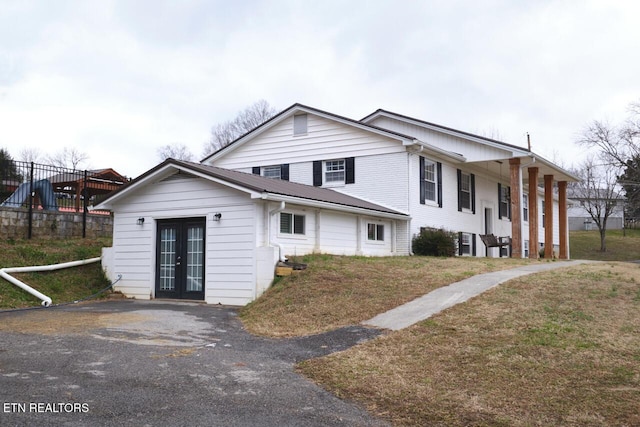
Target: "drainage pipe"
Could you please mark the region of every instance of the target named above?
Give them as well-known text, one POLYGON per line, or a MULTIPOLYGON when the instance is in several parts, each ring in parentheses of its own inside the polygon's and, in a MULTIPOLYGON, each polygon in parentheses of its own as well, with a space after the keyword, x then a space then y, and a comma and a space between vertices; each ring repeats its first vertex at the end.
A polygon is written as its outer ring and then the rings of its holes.
POLYGON ((98 257, 89 259, 50 265, 37 266, 0 268, 0 276, 6 280, 42 300, 42 306, 47 307, 52 304, 52 299, 10 275, 9 273, 22 273, 48 271, 52 271, 66 268, 79 266, 97 262, 101 260, 101 257, 98 257))
POLYGON ((282 263, 286 261, 284 254, 283 246, 279 243, 275 242, 273 235, 271 223, 271 218, 276 214, 281 212, 285 209, 286 205, 284 201, 281 201, 280 206, 269 211, 269 224, 270 222, 269 231, 269 243, 270 245, 278 248, 279 254, 279 259, 282 263))

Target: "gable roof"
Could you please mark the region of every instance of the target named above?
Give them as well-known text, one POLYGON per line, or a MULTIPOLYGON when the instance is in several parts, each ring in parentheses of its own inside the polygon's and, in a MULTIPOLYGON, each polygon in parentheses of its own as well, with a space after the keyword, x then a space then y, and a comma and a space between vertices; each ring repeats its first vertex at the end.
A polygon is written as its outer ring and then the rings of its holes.
POLYGON ((471 133, 440 125, 382 109, 379 109, 360 120, 361 122, 366 123, 382 116, 392 118, 428 129, 454 136, 456 136, 496 148, 509 151, 512 157, 530 158, 532 162, 536 162, 541 174, 551 174, 556 176, 560 180, 565 180, 571 182, 580 181, 580 178, 568 171, 528 149, 471 133))
POLYGON ((524 155, 530 152, 530 151, 521 147, 471 133, 440 125, 397 113, 382 109, 379 109, 363 118, 359 121, 366 123, 380 116, 385 116, 398 119, 407 122, 416 124, 419 126, 445 133, 464 137, 493 146, 500 148, 519 151, 524 155))
POLYGON ((329 189, 311 186, 293 182, 268 178, 261 176, 202 164, 171 159, 167 159, 162 163, 146 172, 117 191, 111 194, 93 209, 107 209, 129 193, 143 187, 161 177, 169 176, 177 171, 188 173, 247 192, 254 198, 277 201, 287 201, 298 204, 330 208, 357 213, 366 213, 380 215, 385 217, 409 220, 409 214, 329 189))
POLYGON ((246 133, 200 161, 203 163, 209 160, 214 160, 236 149, 249 140, 254 138, 289 117, 301 112, 312 114, 350 126, 354 127, 386 137, 397 140, 404 145, 419 145, 436 152, 441 155, 447 156, 458 161, 464 161, 464 157, 459 154, 450 152, 417 140, 415 137, 369 124, 298 103, 296 103, 276 115, 262 124, 246 133))

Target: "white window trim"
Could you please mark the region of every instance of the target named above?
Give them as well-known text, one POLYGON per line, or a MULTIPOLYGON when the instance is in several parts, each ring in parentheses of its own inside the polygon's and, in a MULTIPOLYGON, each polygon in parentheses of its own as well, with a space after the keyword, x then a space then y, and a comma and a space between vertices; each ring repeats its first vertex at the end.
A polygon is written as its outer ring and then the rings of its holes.
POLYGON ((509 198, 509 194, 510 190, 508 186, 502 185, 501 188, 501 192, 498 207, 501 218, 501 220, 506 221, 511 221, 510 202, 509 198), (507 211, 504 213, 502 211, 503 205, 507 211))
POLYGON ((281 179, 282 175, 282 169, 281 165, 271 165, 269 166, 265 166, 261 167, 261 176, 273 179, 281 179), (277 168, 278 173, 278 177, 272 176, 267 176, 266 173, 267 169, 276 170, 277 168))
POLYGON ((425 166, 424 174, 425 178, 424 181, 429 183, 433 183, 434 187, 434 199, 427 198, 426 186, 425 189, 425 204, 433 205, 438 207, 438 174, 437 163, 427 158, 424 158, 424 168, 425 166), (433 166, 433 180, 427 179, 427 166, 433 166))
POLYGON ((463 232, 461 234, 461 238, 459 242, 460 248, 468 247, 469 251, 468 253, 464 253, 464 251, 465 250, 459 250, 459 253, 463 252, 460 256, 466 257, 470 257, 473 256, 473 243, 472 241, 473 237, 473 233, 469 233, 463 232), (463 244, 463 243, 465 236, 469 238, 467 246, 463 244))
POLYGON ((306 230, 307 232, 307 219, 305 214, 298 213, 292 212, 282 212, 277 216, 278 220, 277 223, 278 237, 290 239, 306 239, 307 237, 306 230), (292 225, 292 233, 283 232, 281 228, 281 214, 291 215, 292 225), (294 233, 295 225, 295 216, 303 217, 304 224, 303 225, 304 229, 302 234, 298 233, 294 233))
POLYGON ((376 245, 383 245, 386 243, 385 236, 386 233, 385 228, 385 224, 382 224, 374 222, 367 222, 365 232, 366 237, 365 241, 369 244, 376 245), (375 239, 369 239, 369 226, 371 225, 376 226, 375 239), (382 227, 382 240, 377 239, 378 235, 378 227, 382 227))
POLYGON ((469 194, 469 206, 468 208, 463 206, 462 208, 462 212, 471 213, 473 213, 473 202, 472 198, 471 177, 471 173, 461 172, 460 178, 461 180, 460 186, 460 190, 461 192, 465 192, 469 194), (469 188, 467 192, 461 188, 463 187, 462 182, 463 181, 465 176, 468 177, 469 188))
POLYGON ((528 194, 524 193, 523 194, 522 206, 523 214, 522 212, 523 218, 523 222, 528 223, 529 219, 529 207, 528 194), (525 211, 526 213, 526 219, 525 216, 525 211))
POLYGON ((346 158, 340 158, 338 159, 333 159, 322 161, 322 173, 323 187, 341 187, 346 185, 346 158), (334 172, 338 172, 340 171, 327 171, 327 164, 331 162, 342 162, 343 180, 327 181, 327 173, 334 172))

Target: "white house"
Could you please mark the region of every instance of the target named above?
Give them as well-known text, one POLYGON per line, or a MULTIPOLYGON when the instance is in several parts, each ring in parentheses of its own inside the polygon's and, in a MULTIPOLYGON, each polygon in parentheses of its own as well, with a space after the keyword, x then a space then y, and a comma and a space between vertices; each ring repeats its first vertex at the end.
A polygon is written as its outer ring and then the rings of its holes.
POLYGON ((411 239, 423 227, 441 227, 459 233, 459 254, 465 256, 489 256, 538 257, 538 247, 545 247, 545 257, 569 258, 568 245, 566 183, 577 178, 527 149, 382 110, 357 121, 297 103, 199 163, 168 160, 139 177, 95 207, 114 212, 114 246, 105 251, 103 263, 111 278, 122 276, 116 288, 131 297, 204 299, 208 303, 243 305, 258 297, 272 282, 276 262, 288 255, 301 255, 313 252, 375 256, 411 254, 411 239), (485 247, 480 234, 511 238, 509 248, 485 247))
POLYGON ((544 247, 546 257, 558 256, 563 259, 569 257, 566 187, 568 182, 579 180, 575 176, 527 149, 383 110, 379 110, 358 121, 299 104, 295 104, 252 131, 204 159, 201 163, 332 189, 393 208, 408 215, 410 219, 406 228, 398 228, 396 245, 399 253, 410 253, 411 238, 423 227, 441 227, 461 233, 460 252, 465 255, 500 256, 498 248, 485 248, 479 236, 489 234, 512 238, 511 255, 515 257, 538 257, 538 249, 544 247))
POLYGON ((174 298, 199 299, 214 304, 244 305, 258 297, 273 282, 275 262, 287 255, 321 252, 349 255, 379 256, 406 253, 406 248, 398 252, 396 233, 405 229, 409 218, 406 213, 331 190, 193 163, 169 159, 136 179, 98 205, 95 209, 110 209, 114 215, 113 246, 103 252, 103 264, 111 281, 121 276, 115 288, 128 296, 141 299, 158 298, 174 298))
MULTIPOLYGON (((625 225, 624 204, 626 199, 622 196, 616 195, 610 195, 611 199, 599 199, 592 197, 588 198, 582 197, 578 194, 572 194, 570 193, 568 197, 568 212, 569 230, 573 231, 582 230, 597 230, 597 225, 587 210, 587 207, 590 203, 594 208, 599 207, 602 211, 601 215, 604 216, 604 212, 605 204, 613 203, 614 205, 607 219, 606 228, 610 230, 616 229, 618 230, 623 229, 625 225)), ((610 194, 603 190, 600 194, 610 194)))

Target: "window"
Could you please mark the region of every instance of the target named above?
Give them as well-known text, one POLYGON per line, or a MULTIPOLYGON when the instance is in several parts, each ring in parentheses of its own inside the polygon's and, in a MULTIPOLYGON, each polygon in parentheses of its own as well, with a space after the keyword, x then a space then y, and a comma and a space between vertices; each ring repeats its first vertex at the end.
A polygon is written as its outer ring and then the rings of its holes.
POLYGON ((268 178, 285 180, 289 181, 289 164, 283 164, 279 165, 273 165, 261 167, 252 167, 252 173, 256 175, 260 175, 268 178))
POLYGON ((278 166, 269 166, 262 168, 262 176, 269 178, 280 179, 281 177, 281 169, 280 165, 276 165, 278 166))
POLYGON ((369 223, 367 224, 368 234, 368 240, 377 241, 384 241, 384 225, 378 224, 369 223))
POLYGON ((355 157, 350 157, 342 159, 336 159, 324 161, 313 161, 313 186, 322 186, 327 184, 332 185, 339 184, 351 184, 355 183, 355 157))
POLYGON ((526 240, 524 242, 524 255, 525 257, 529 257, 529 242, 530 241, 526 240))
POLYGON ((523 199, 522 203, 523 209, 523 221, 527 222, 529 219, 528 199, 528 195, 527 194, 523 194, 523 199))
POLYGON ((434 162, 423 157, 419 157, 420 171, 420 203, 424 205, 427 200, 438 203, 438 207, 442 207, 442 165, 438 162, 434 162))
POLYGON ((464 173, 459 169, 457 170, 458 192, 458 211, 470 211, 474 214, 476 213, 475 208, 475 174, 464 173))
POLYGON ((510 219, 510 187, 506 186, 502 186, 499 182, 498 184, 499 196, 499 218, 510 219))
POLYGON ((280 233, 287 234, 292 234, 305 235, 305 216, 282 212, 280 215, 280 233))
POLYGON ((472 210, 471 197, 471 181, 470 174, 461 173, 460 186, 460 205, 462 209, 472 210))
POLYGON ((545 228, 545 203, 544 199, 541 203, 542 221, 542 227, 545 228))
POLYGON ((473 250, 474 236, 472 233, 459 233, 459 255, 464 256, 468 256, 475 255, 473 250))
POLYGON ((424 174, 425 196, 426 200, 436 201, 436 190, 437 186, 436 175, 436 165, 434 162, 425 159, 424 164, 424 174))
POLYGON ((306 135, 308 130, 307 129, 307 114, 301 114, 299 115, 294 115, 293 132, 294 136, 297 135, 306 135))
POLYGON ((345 170, 346 172, 345 164, 345 160, 343 159, 341 160, 332 160, 324 162, 324 172, 325 183, 344 182, 345 180, 345 170))

